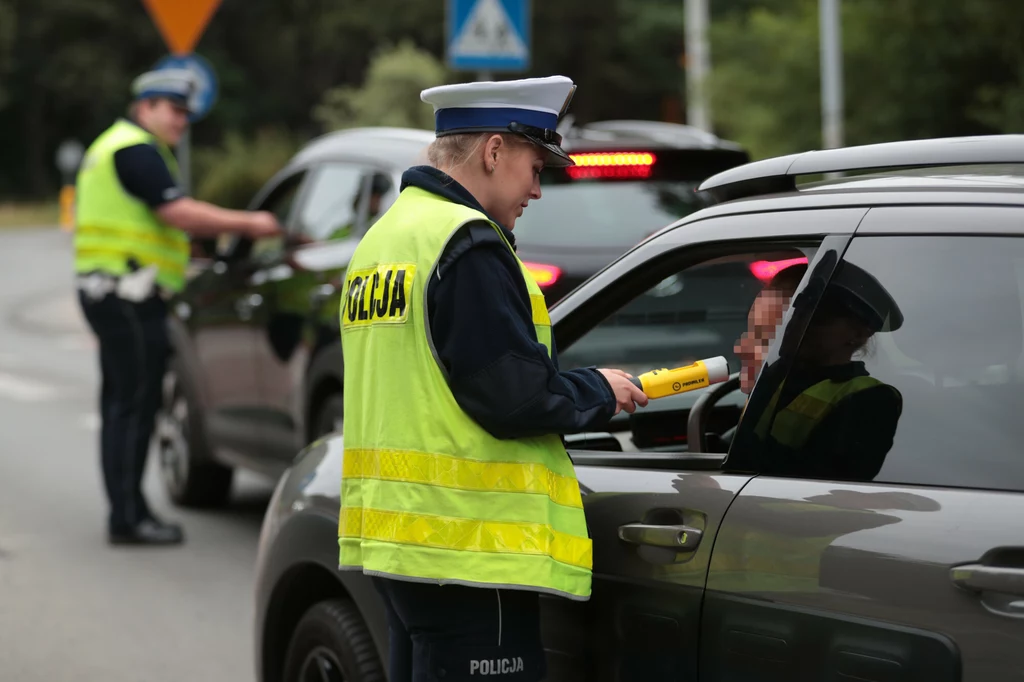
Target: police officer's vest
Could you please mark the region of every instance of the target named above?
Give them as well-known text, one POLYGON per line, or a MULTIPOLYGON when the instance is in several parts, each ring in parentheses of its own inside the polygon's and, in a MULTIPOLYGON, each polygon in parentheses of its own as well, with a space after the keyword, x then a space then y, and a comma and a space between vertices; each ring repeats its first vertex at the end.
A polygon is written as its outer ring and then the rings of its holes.
MULTIPOLYGON (((815 427, 825 419, 843 399, 858 392, 884 384, 879 380, 869 376, 861 376, 840 382, 826 379, 806 389, 775 415, 770 432, 771 437, 781 445, 794 449, 799 449, 806 443, 815 427)), ((763 441, 768 433, 768 423, 777 406, 782 386, 776 390, 755 428, 756 435, 763 441)))
MULTIPOLYGON (((495 439, 459 407, 447 383, 443 366, 435 355, 429 335, 426 290, 445 245, 459 227, 471 221, 491 222, 482 213, 412 186, 404 190, 387 213, 364 235, 350 263, 341 311, 344 360, 344 456, 339 536, 341 568, 360 568, 368 574, 415 580, 491 587, 518 586, 579 599, 590 597, 592 552, 575 471, 558 435, 508 440, 495 439)), ((537 339, 551 351, 551 328, 543 293, 520 263, 530 298, 537 339)))
POLYGON ((174 177, 178 176, 178 166, 169 148, 144 129, 125 120, 120 120, 96 139, 87 151, 77 179, 76 204, 76 225, 74 238, 75 270, 79 273, 99 271, 119 276, 129 272, 128 261, 133 260, 141 267, 153 265, 158 267, 157 284, 174 293, 183 289, 190 253, 189 239, 186 233, 161 221, 155 211, 123 188, 118 178, 113 155, 120 149, 139 144, 152 144, 160 151, 174 177))

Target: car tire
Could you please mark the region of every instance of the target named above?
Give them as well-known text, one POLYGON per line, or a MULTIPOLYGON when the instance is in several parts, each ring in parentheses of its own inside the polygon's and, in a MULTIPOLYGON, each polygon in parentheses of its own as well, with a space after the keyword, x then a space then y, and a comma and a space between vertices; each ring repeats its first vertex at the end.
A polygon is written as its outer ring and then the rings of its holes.
POLYGON ((336 431, 340 432, 343 421, 344 409, 344 402, 342 394, 336 393, 328 397, 319 408, 313 426, 312 440, 316 440, 332 433, 336 431))
POLYGON ((174 504, 182 507, 205 508, 221 506, 226 503, 230 496, 234 470, 202 457, 206 454, 206 446, 198 426, 198 417, 194 410, 195 403, 187 386, 182 380, 183 370, 179 358, 173 357, 164 378, 162 402, 157 418, 156 433, 161 478, 168 495, 174 504))
POLYGON ((359 612, 351 601, 341 599, 317 603, 306 612, 296 627, 286 654, 283 682, 303 682, 313 679, 335 682, 385 682, 385 673, 378 653, 368 630, 359 612))

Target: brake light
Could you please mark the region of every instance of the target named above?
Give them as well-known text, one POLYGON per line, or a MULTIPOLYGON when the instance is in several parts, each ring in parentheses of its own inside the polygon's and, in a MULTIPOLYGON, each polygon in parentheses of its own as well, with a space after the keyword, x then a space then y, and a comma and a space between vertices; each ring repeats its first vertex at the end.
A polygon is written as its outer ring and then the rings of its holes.
POLYGON ((652 166, 657 158, 653 154, 644 152, 616 152, 614 153, 590 153, 570 154, 570 158, 579 166, 583 167, 592 166, 652 166))
POLYGON ((750 264, 750 270, 755 277, 764 282, 768 282, 777 274, 781 271, 794 265, 808 263, 808 259, 804 256, 799 258, 789 259, 778 261, 757 261, 750 264))
POLYGON ((548 287, 557 282, 561 275, 561 269, 556 266, 529 262, 524 262, 523 264, 534 278, 537 284, 542 288, 548 287))
POLYGON ((570 154, 570 158, 577 164, 567 169, 570 176, 575 179, 600 178, 604 177, 619 178, 646 178, 651 175, 652 167, 656 161, 656 156, 648 152, 597 152, 589 153, 570 154))

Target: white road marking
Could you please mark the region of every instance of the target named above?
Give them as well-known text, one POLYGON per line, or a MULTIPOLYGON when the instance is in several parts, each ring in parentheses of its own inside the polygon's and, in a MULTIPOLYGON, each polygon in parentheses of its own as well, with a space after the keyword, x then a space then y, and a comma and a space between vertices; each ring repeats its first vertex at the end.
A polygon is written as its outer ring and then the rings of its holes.
POLYGON ((53 386, 15 375, 0 372, 0 396, 22 402, 37 402, 53 399, 58 393, 58 389, 53 386))

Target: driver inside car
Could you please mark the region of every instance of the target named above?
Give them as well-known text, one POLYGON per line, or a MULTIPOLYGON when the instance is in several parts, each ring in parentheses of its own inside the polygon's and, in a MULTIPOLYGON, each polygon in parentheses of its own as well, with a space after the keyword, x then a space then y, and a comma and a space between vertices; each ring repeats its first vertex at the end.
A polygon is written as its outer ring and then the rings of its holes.
MULTIPOLYGON (((743 445, 760 449, 765 474, 860 480, 871 480, 877 475, 892 444, 902 409, 902 396, 896 389, 870 376, 863 361, 853 360, 853 356, 865 350, 877 332, 898 330, 904 320, 895 302, 875 278, 848 262, 840 264, 814 311, 787 372, 789 349, 781 348, 779 361, 764 367, 762 380, 773 389, 766 403, 762 392, 761 405, 746 405, 756 426, 747 432, 743 445)), ((748 330, 739 338, 734 349, 741 361, 740 390, 749 396, 791 300, 808 267, 803 263, 781 270, 757 296, 748 314, 748 330)))

